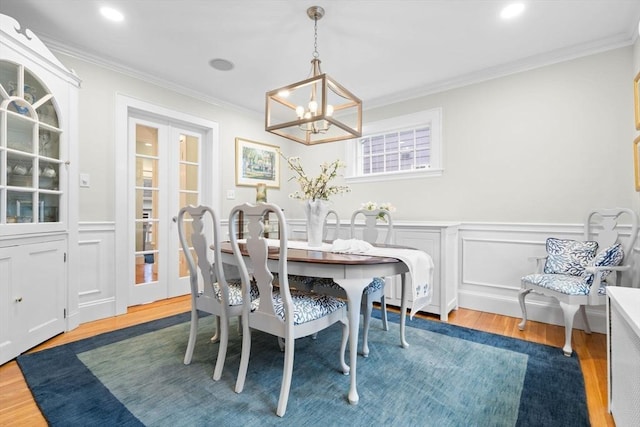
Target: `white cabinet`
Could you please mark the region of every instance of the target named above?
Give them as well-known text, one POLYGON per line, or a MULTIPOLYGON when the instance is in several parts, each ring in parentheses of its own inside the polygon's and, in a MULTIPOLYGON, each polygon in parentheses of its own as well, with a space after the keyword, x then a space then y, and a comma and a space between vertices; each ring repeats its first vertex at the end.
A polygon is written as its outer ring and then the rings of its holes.
POLYGON ((608 355, 609 411, 611 412, 617 426, 622 427, 640 425, 640 288, 607 287, 608 302, 607 306, 608 330, 607 342, 609 350, 608 355))
MULTIPOLYGON (((431 223, 401 224, 394 223, 395 243, 399 245, 412 247, 424 251, 432 257, 434 264, 433 291, 431 304, 421 310, 431 313, 440 315, 440 319, 444 321, 448 320, 448 313, 458 307, 457 289, 458 279, 458 225, 454 223, 431 223)), ((401 281, 399 277, 387 279, 387 285, 385 291, 386 303, 400 307, 401 303, 401 281)), ((413 303, 409 294, 408 308, 413 303)))
POLYGON ((65 330, 66 248, 66 236, 33 239, 38 243, 26 244, 22 243, 11 246, 0 247, 0 363, 4 363, 19 354, 65 330))
POLYGON ((0 335, 0 363, 4 363, 25 350, 70 327, 65 321, 65 313, 73 300, 66 261, 71 251, 71 242, 77 243, 77 92, 80 81, 74 73, 66 69, 34 34, 10 17, 0 14, 0 299, 1 316, 0 335))

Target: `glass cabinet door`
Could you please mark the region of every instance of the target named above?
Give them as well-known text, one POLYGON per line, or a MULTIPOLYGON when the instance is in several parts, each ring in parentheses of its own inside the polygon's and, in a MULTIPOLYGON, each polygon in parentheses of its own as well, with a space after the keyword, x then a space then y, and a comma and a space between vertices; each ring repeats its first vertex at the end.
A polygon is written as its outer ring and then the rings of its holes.
POLYGON ((61 132, 54 97, 44 85, 24 66, 7 61, 0 61, 0 224, 33 223, 56 223, 60 221, 60 210, 63 193, 60 188, 59 181, 62 170, 61 150, 61 132))

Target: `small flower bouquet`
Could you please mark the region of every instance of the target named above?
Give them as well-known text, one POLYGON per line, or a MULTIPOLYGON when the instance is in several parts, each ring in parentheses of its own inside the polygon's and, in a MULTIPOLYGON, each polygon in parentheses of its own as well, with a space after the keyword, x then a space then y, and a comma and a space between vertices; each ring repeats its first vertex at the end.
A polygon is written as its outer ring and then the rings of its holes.
MULTIPOLYGON (((361 204, 361 209, 373 211, 379 209, 385 210, 389 212, 395 212, 396 208, 392 204, 388 202, 378 203, 369 201, 361 204)), ((381 212, 376 219, 381 220, 385 222, 387 221, 385 215, 381 212)))

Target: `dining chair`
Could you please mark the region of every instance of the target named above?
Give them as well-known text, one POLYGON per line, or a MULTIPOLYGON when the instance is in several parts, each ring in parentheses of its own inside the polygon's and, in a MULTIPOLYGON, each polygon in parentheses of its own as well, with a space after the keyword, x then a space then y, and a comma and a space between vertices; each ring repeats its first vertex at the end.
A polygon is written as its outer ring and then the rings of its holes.
MULTIPOLYGON (((350 222, 350 230, 351 238, 359 238, 370 243, 377 243, 379 234, 378 227, 378 220, 383 220, 385 229, 384 244, 392 244, 394 239, 392 218, 390 212, 384 209, 369 210, 365 209, 359 209, 352 214, 350 222), (360 232, 357 222, 360 216, 364 216, 364 227, 360 232)), ((379 301, 381 306, 382 329, 388 332, 387 312, 384 294, 385 279, 381 277, 375 277, 371 282, 363 291, 363 295, 361 307, 361 312, 363 316, 363 336, 362 353, 364 357, 368 357, 369 353, 368 339, 368 335, 374 301, 379 301)), ((331 279, 323 278, 310 278, 307 285, 314 291, 319 293, 332 295, 341 298, 347 298, 343 289, 331 279)))
POLYGON ((584 329, 587 334, 591 333, 585 309, 586 306, 605 305, 608 286, 622 286, 622 273, 633 271, 634 245, 638 236, 639 222, 638 216, 633 210, 626 208, 596 209, 588 213, 584 224, 583 241, 551 237, 546 240, 546 256, 533 258, 537 263, 535 273, 521 277, 521 289, 518 295, 523 318, 518 326, 520 330, 524 330, 527 320, 525 299, 531 292, 554 298, 558 302, 563 314, 565 329, 564 355, 570 357, 572 353, 572 332, 575 315, 579 310, 584 324, 584 329), (626 233, 630 223, 630 231, 627 237, 623 237, 626 233), (621 223, 621 217, 625 222, 621 223))
POLYGON ((332 241, 340 237, 340 219, 338 213, 334 210, 329 210, 325 218, 323 228, 323 241, 332 241), (335 223, 332 224, 327 221, 331 215, 335 218, 335 223))
POLYGON ((260 203, 256 205, 246 203, 235 207, 231 211, 229 221, 229 234, 234 257, 241 273, 243 297, 242 325, 243 329, 241 359, 235 390, 238 394, 243 391, 250 357, 252 329, 262 331, 284 339, 285 344, 283 373, 276 414, 281 417, 286 413, 293 371, 295 339, 312 335, 338 322, 342 323, 342 338, 340 346, 340 362, 343 373, 349 373, 349 367, 345 361, 345 353, 349 334, 348 327, 347 306, 343 300, 330 296, 290 289, 287 271, 288 241, 287 227, 283 212, 276 204, 260 203), (264 235, 263 215, 268 212, 273 212, 279 221, 281 229, 280 238, 277 247, 269 247, 264 235), (236 231, 236 218, 241 211, 247 226, 246 243, 240 243, 236 231), (249 303, 250 268, 259 291, 260 298, 257 307, 249 303), (268 256, 278 253, 277 270, 280 279, 278 288, 273 285, 274 276, 268 265, 268 256))
MULTIPOLYGON (((213 379, 217 381, 221 377, 226 357, 229 333, 229 319, 235 317, 240 320, 242 312, 242 288, 238 272, 236 278, 226 279, 225 270, 221 261, 220 248, 220 227, 218 219, 214 211, 209 206, 187 206, 180 209, 177 219, 179 239, 189 271, 191 295, 191 316, 189 338, 183 364, 190 365, 196 341, 198 328, 198 311, 202 311, 216 316, 216 330, 211 342, 219 341, 218 355, 214 370, 213 379), (206 235, 213 236, 213 250, 209 246, 206 235), (213 264, 208 255, 213 252, 213 264), (202 288, 199 277, 202 279, 202 288)), ((251 304, 257 305, 258 292, 254 285, 250 292, 250 298, 251 304)))

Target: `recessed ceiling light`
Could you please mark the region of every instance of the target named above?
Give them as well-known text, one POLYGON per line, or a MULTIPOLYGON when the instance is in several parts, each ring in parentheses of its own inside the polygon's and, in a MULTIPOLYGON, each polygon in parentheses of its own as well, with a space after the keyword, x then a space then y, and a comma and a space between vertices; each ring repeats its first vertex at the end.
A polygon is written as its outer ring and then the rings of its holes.
POLYGON ((220 58, 216 58, 209 61, 209 65, 213 68, 220 71, 228 71, 233 69, 234 68, 234 64, 232 62, 225 59, 220 58))
POLYGON ((524 3, 512 3, 503 8, 500 14, 502 19, 510 19, 515 17, 519 15, 524 11, 525 7, 524 3))
POLYGON ((113 8, 107 7, 101 7, 100 12, 105 18, 115 22, 120 22, 124 20, 124 15, 119 11, 113 8))

